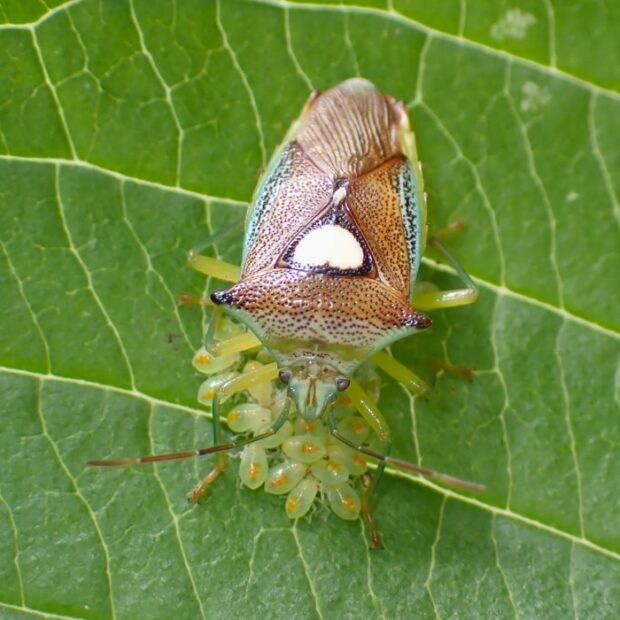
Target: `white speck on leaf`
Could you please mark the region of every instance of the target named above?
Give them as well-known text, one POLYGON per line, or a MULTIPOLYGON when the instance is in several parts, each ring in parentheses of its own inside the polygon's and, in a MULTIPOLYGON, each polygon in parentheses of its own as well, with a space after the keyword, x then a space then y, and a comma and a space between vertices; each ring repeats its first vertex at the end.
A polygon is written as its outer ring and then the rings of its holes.
POLYGON ((531 81, 526 81, 521 88, 522 96, 520 103, 520 108, 522 112, 531 112, 537 110, 550 101, 551 95, 547 89, 531 81))
POLYGON ((512 9, 507 11, 504 17, 495 22, 491 28, 491 37, 496 40, 502 41, 508 38, 518 39, 522 39, 526 36, 528 28, 536 23, 536 18, 533 14, 526 13, 518 9, 512 9))
POLYGON ((577 200, 580 196, 576 191, 570 191, 566 196, 566 200, 569 202, 573 202, 577 200))

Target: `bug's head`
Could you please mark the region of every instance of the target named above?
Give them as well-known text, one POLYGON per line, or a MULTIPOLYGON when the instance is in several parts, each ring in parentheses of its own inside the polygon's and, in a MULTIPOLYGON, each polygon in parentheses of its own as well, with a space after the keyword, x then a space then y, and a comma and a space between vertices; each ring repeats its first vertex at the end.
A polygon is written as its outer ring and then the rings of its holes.
POLYGON ((310 358, 299 360, 286 369, 282 369, 279 374, 280 380, 287 386, 295 401, 298 410, 302 417, 309 420, 317 419, 335 399, 337 394, 347 389, 350 381, 333 367, 318 360, 310 358))

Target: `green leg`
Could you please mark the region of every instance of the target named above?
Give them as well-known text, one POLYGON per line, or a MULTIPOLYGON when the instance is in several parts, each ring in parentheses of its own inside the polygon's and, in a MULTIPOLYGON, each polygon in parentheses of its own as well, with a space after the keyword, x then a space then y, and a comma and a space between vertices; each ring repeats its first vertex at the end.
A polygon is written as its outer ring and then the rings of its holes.
POLYGON ((193 365, 199 372, 210 375, 215 375, 227 369, 239 361, 238 353, 258 347, 261 342, 250 332, 243 332, 222 340, 217 340, 217 331, 221 315, 221 308, 216 307, 209 323, 205 337, 205 344, 194 354, 193 365))
POLYGON ((225 340, 219 341, 213 344, 210 350, 216 355, 221 356, 252 349, 261 345, 261 341, 251 332, 248 331, 225 340))
MULTIPOLYGON (((276 378, 278 372, 277 365, 273 363, 259 368, 252 372, 246 373, 234 378, 220 386, 214 396, 212 404, 212 421, 213 443, 216 446, 220 444, 220 403, 234 394, 276 378)), ((198 503, 209 488, 226 469, 228 459, 226 451, 218 451, 215 465, 201 482, 189 493, 188 497, 193 503, 198 503)), ((270 430, 259 436, 244 440, 240 443, 230 444, 231 448, 253 442, 258 439, 275 433, 282 425, 288 415, 288 403, 285 408, 286 415, 281 414, 270 430)))
POLYGON ((223 312, 221 307, 217 306, 213 309, 209 323, 209 325, 206 332, 204 342, 205 349, 211 351, 216 332, 219 321, 223 312))
MULTIPOLYGON (((222 312, 221 307, 215 307, 212 316, 205 338, 205 348, 215 355, 225 355, 248 350, 260 345, 260 341, 250 332, 233 337, 225 341, 214 343, 216 331, 222 312)), ((240 271, 239 267, 212 257, 205 256, 190 252, 188 259, 188 263, 191 267, 208 276, 227 281, 234 282, 239 281, 240 271)), ((188 295, 182 295, 179 303, 196 303, 206 305, 212 305, 210 301, 195 298, 188 295)))
POLYGON ((226 262, 216 258, 198 254, 194 252, 190 252, 187 259, 188 265, 199 272, 211 277, 231 282, 238 282, 240 275, 240 268, 236 265, 226 262))
POLYGON ((385 372, 402 384, 415 394, 423 395, 429 392, 429 387, 424 381, 405 366, 383 351, 373 355, 372 361, 385 372))
MULTIPOLYGON (((213 257, 201 255, 194 251, 190 251, 188 255, 187 262, 190 267, 205 275, 229 282, 238 282, 240 278, 240 267, 213 257)), ((212 301, 207 298, 203 299, 183 292, 179 297, 178 302, 179 305, 194 305, 213 306, 212 301)))
POLYGON ((426 291, 414 296, 412 302, 415 308, 423 311, 437 309, 467 305, 475 302, 478 296, 477 290, 473 281, 453 255, 449 252, 441 242, 442 239, 459 230, 462 228, 462 220, 455 222, 460 226, 454 225, 440 231, 430 239, 429 244, 440 252, 456 271, 459 277, 465 286, 464 288, 444 291, 426 291))
MULTIPOLYGON (((226 262, 212 257, 202 255, 201 253, 212 247, 230 234, 236 233, 244 227, 245 218, 240 218, 237 222, 226 228, 215 233, 204 240, 200 245, 188 253, 188 265, 200 272, 208 276, 227 281, 234 282, 239 281, 239 268, 235 265, 226 262)), ((208 306, 213 305, 210 299, 203 299, 187 294, 181 294, 179 300, 179 304, 196 304, 208 306)))
POLYGON ((251 332, 246 332, 221 340, 216 340, 216 336, 218 327, 223 314, 223 309, 219 306, 215 306, 213 311, 205 337, 204 345, 207 350, 215 356, 223 356, 238 353, 252 349, 261 345, 260 340, 251 332))

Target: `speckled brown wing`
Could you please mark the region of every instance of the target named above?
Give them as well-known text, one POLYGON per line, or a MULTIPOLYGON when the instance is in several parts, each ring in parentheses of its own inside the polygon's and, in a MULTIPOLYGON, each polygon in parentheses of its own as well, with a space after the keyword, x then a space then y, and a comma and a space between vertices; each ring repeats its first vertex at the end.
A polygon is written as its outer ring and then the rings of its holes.
POLYGON ((311 221, 330 201, 333 194, 333 182, 331 177, 320 170, 297 143, 293 141, 284 147, 274 166, 259 188, 249 220, 245 243, 246 251, 242 266, 242 277, 247 277, 274 266, 278 258, 297 232, 311 221))
POLYGON ((378 273, 378 278, 397 291, 405 298, 409 299, 411 270, 409 252, 403 220, 400 188, 403 171, 409 164, 404 156, 398 155, 382 165, 352 181, 349 188, 346 204, 365 239, 373 256, 378 273))

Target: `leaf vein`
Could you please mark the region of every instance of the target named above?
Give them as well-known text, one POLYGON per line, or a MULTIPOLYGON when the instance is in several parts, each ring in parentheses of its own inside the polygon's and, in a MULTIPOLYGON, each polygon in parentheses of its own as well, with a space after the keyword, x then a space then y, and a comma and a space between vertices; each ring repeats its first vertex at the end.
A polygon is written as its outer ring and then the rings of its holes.
MULTIPOLYGON (((525 304, 539 307, 551 313, 559 316, 566 321, 577 324, 615 340, 620 340, 620 332, 601 324, 585 318, 573 313, 566 309, 558 308, 547 302, 521 293, 515 290, 509 288, 472 275, 472 278, 477 285, 494 293, 499 297, 506 297, 518 300, 525 304)), ((427 257, 423 257, 422 262, 429 267, 441 272, 455 274, 454 270, 450 267, 427 257)))
POLYGON ((42 51, 39 45, 36 30, 30 29, 32 41, 45 82, 55 103, 62 127, 73 158, 77 158, 77 151, 62 107, 55 87, 48 72, 44 59, 42 51))
MULTIPOLYGON (((200 193, 126 175, 116 171, 110 170, 87 161, 77 159, 24 157, 9 155, 0 155, 0 160, 24 162, 30 162, 63 166, 74 166, 96 171, 118 179, 132 182, 144 186, 196 198, 206 202, 215 201, 238 207, 247 208, 247 202, 200 193)), ((471 275, 478 285, 491 291, 498 295, 517 299, 527 304, 539 307, 547 311, 560 316, 564 319, 620 341, 620 333, 614 329, 574 313, 567 309, 558 308, 547 302, 521 293, 504 285, 496 283, 471 275)), ((451 273, 455 273, 451 268, 426 257, 422 259, 425 265, 436 270, 451 273)))
POLYGON ((0 503, 5 506, 11 526, 13 540, 15 552, 13 558, 13 564, 14 564, 20 591, 20 602, 23 607, 25 604, 25 597, 23 580, 19 560, 20 552, 18 540, 18 533, 12 509, 9 503, 8 503, 0 492, 0 503))
POLYGON ((240 64, 235 51, 230 44, 227 34, 222 22, 221 15, 221 0, 216 0, 216 23, 224 42, 224 46, 230 56, 234 66, 240 77, 249 98, 255 119, 256 128, 258 134, 263 168, 266 166, 267 158, 263 128, 255 96, 250 84, 247 76, 240 64))
POLYGON ((569 571, 569 578, 568 576, 569 589, 571 600, 571 604, 573 611, 574 620, 578 620, 578 615, 577 600, 575 591, 574 576, 574 568, 573 563, 574 557, 574 543, 570 548, 569 571))
POLYGON ((65 211, 60 188, 60 166, 55 166, 55 187, 60 221, 69 245, 69 249, 76 259, 83 272, 94 299, 102 314, 106 320, 116 339, 128 370, 131 387, 135 387, 135 380, 132 366, 128 355, 118 330, 112 321, 102 301, 95 289, 90 272, 74 243, 65 215, 65 211))
POLYGON ((514 99, 511 94, 509 86, 511 79, 511 70, 512 64, 508 63, 506 69, 506 77, 504 87, 504 93, 511 111, 521 135, 526 155, 527 163, 529 172, 540 195, 545 209, 545 213, 549 224, 550 238, 549 259, 556 283, 556 287, 558 299, 558 306, 563 309, 564 307, 564 294, 557 257, 557 222, 548 193, 537 169, 534 153, 527 128, 518 114, 514 99))
MULTIPOLYGON (((528 525, 534 528, 573 542, 601 554, 620 561, 620 552, 605 548, 590 540, 567 532, 507 509, 485 503, 475 498, 460 494, 424 478, 388 467, 386 470, 389 474, 426 487, 444 496, 448 499, 458 500, 495 515, 502 516, 528 525)), ((181 405, 159 400, 136 390, 131 390, 114 386, 105 385, 78 379, 64 377, 25 370, 0 366, 0 373, 4 372, 8 374, 31 377, 42 381, 55 381, 136 397, 154 405, 158 405, 181 412, 199 416, 209 417, 205 411, 197 410, 181 405)))
POLYGON ((491 526, 491 539, 493 544, 496 564, 496 566, 501 576, 505 589, 506 589, 511 606, 514 612, 514 617, 517 619, 522 618, 518 611, 510 585, 506 574, 501 564, 499 552, 499 546, 496 534, 496 515, 493 514, 491 526))
POLYGON ((460 0, 459 5, 459 10, 458 33, 458 37, 462 39, 464 36, 465 28, 466 24, 467 10, 466 0, 460 0))
POLYGON ((368 591, 373 606, 377 612, 379 618, 385 620, 386 617, 381 599, 376 594, 373 585, 372 556, 372 552, 369 546, 366 542, 366 539, 363 532, 366 530, 366 520, 360 520, 360 526, 363 539, 365 543, 365 547, 367 564, 367 568, 366 572, 368 591))
POLYGON ((296 1, 294 3, 287 0, 248 0, 258 4, 282 7, 290 7, 296 10, 338 12, 345 10, 352 13, 376 16, 383 19, 387 19, 402 23, 420 32, 427 33, 465 48, 473 49, 489 56, 515 62, 574 84, 590 92, 601 93, 615 100, 620 100, 620 92, 598 85, 576 75, 553 66, 548 66, 534 60, 519 56, 497 48, 431 27, 400 13, 390 5, 388 10, 364 6, 328 4, 296 1))
POLYGON ((620 552, 602 546, 591 540, 557 528, 509 509, 486 503, 473 497, 462 495, 448 488, 442 487, 428 479, 388 467, 385 471, 393 476, 417 483, 444 495, 446 499, 457 499, 465 503, 487 511, 496 516, 502 516, 545 532, 579 545, 620 562, 620 552))
POLYGON ((354 69, 356 77, 361 77, 361 73, 357 55, 350 36, 349 12, 344 11, 344 38, 345 44, 351 55, 353 62, 354 69))
POLYGON ((44 347, 46 367, 47 372, 51 372, 51 362, 49 346, 43 330, 38 320, 38 318, 25 293, 23 285, 23 281, 17 272, 4 243, 0 241, 0 246, 5 256, 10 272, 17 284, 20 296, 28 310, 32 318, 35 328, 37 331, 44 347))
POLYGON ((194 348, 192 344, 183 322, 179 313, 177 300, 168 286, 160 272, 153 265, 149 252, 137 233, 128 215, 125 190, 126 186, 125 182, 122 182, 121 189, 121 205, 123 213, 123 218, 131 234, 144 256, 147 267, 147 273, 153 273, 169 298, 172 304, 177 323, 190 350, 194 348))
POLYGON ((506 500, 506 509, 510 511, 511 507, 513 486, 512 455, 510 448, 509 436, 506 419, 506 414, 510 407, 510 399, 508 389, 503 372, 500 366, 498 349, 496 335, 496 328, 498 324, 497 317, 499 305, 499 298, 497 298, 494 304, 492 313, 491 324, 494 327, 491 329, 490 340, 494 358, 494 366, 493 371, 497 376, 502 389, 503 397, 502 407, 498 417, 501 423, 503 443, 505 447, 507 463, 506 467, 508 480, 506 500))
POLYGON ((301 66, 293 47, 292 36, 290 24, 290 12, 288 7, 286 6, 283 11, 284 21, 284 30, 287 47, 287 51, 292 61, 297 73, 305 83, 310 91, 314 91, 315 88, 311 80, 301 66))
POLYGON ((122 172, 104 167, 84 159, 74 158, 75 159, 52 157, 48 158, 44 157, 30 157, 10 155, 0 155, 0 160, 24 162, 64 166, 73 166, 98 172, 123 181, 129 181, 143 186, 170 192, 198 199, 201 201, 216 201, 235 206, 240 206, 247 209, 248 202, 224 197, 212 196, 207 194, 165 184, 124 174, 122 172))
POLYGON ((182 151, 185 134, 172 99, 171 89, 165 80, 156 63, 154 58, 146 44, 144 34, 137 16, 135 9, 134 0, 129 0, 129 5, 131 17, 139 39, 142 54, 145 56, 153 71, 165 94, 165 100, 170 108, 177 135, 176 172, 175 176, 176 182, 176 187, 180 186, 182 162, 182 151))
POLYGON ((158 399, 140 391, 134 388, 130 389, 112 385, 99 383, 98 382, 48 373, 47 374, 23 369, 0 366, 0 373, 4 372, 10 374, 19 375, 34 378, 43 382, 50 381, 62 383, 92 389, 96 389, 121 395, 140 399, 150 404, 169 408, 176 411, 202 417, 211 417, 206 411, 192 408, 179 404, 158 399))
POLYGON ((432 590, 432 585, 433 573, 436 563, 436 559, 437 547, 439 543, 445 508, 447 501, 447 497, 444 496, 440 507, 435 537, 431 547, 431 558, 429 566, 429 570, 424 585, 430 599, 436 619, 440 620, 441 616, 437 607, 435 599, 432 590))
POLYGON ((594 156, 597 161, 603 177, 605 188, 608 193, 616 223, 620 230, 620 209, 618 197, 614 189, 609 170, 606 161, 599 144, 595 121, 596 109, 596 104, 598 100, 597 94, 593 93, 590 98, 588 105, 588 127, 591 145, 594 156))
MULTIPOLYGON (((185 550, 180 531, 179 519, 172 506, 168 492, 159 474, 157 466, 153 467, 153 475, 160 487, 166 503, 167 510, 170 516, 174 529, 184 567, 195 599, 197 603, 201 619, 206 620, 206 615, 202 600, 199 595, 196 583, 185 550)), ((148 432, 148 437, 151 454, 155 452, 155 444, 153 436, 153 418, 154 408, 151 402, 149 409, 148 432)))
POLYGON ((31 29, 39 25, 48 20, 58 13, 66 11, 70 8, 82 2, 84 0, 69 0, 52 8, 35 20, 31 22, 19 23, 12 23, 0 24, 0 30, 31 29))
POLYGON ((560 343, 563 332, 567 324, 563 322, 557 332, 554 353, 556 358, 560 376, 560 385, 562 393, 565 415, 565 421, 570 440, 570 449, 574 465, 577 490, 577 505, 579 524, 579 530, 581 537, 585 538, 584 507, 581 475, 576 444, 576 440, 572 422, 571 411, 571 402, 568 389, 566 371, 560 349, 560 343))
POLYGON ((2 608, 16 612, 28 614, 41 618, 52 620, 82 620, 82 618, 77 616, 70 616, 62 614, 51 613, 36 609, 23 605, 19 606, 0 601, 0 608, 2 608))
POLYGON ((39 419, 43 435, 49 444, 62 471, 69 481, 73 489, 73 493, 83 505, 93 525, 96 535, 99 540, 103 551, 105 563, 105 571, 112 619, 116 619, 116 611, 114 603, 112 579, 110 564, 110 554, 102 532, 97 521, 96 516, 87 500, 80 491, 77 481, 68 468, 63 459, 57 444, 48 431, 42 409, 42 391, 43 382, 39 380, 37 384, 37 397, 36 412, 39 419))
POLYGON ((484 188, 480 174, 476 165, 463 151, 461 147, 435 112, 429 106, 420 101, 420 107, 425 110, 434 121, 440 131, 449 141, 452 145, 458 157, 468 166, 475 181, 476 189, 489 216, 499 259, 500 276, 499 274, 500 285, 505 286, 505 274, 506 270, 504 253, 502 247, 497 216, 486 191, 484 188))
POLYGON ((302 547, 297 532, 297 523, 296 521, 290 531, 297 548, 297 553, 303 567, 303 571, 306 577, 315 606, 318 617, 322 620, 325 619, 320 609, 319 602, 319 598, 310 575, 308 565, 303 554, 302 547))

